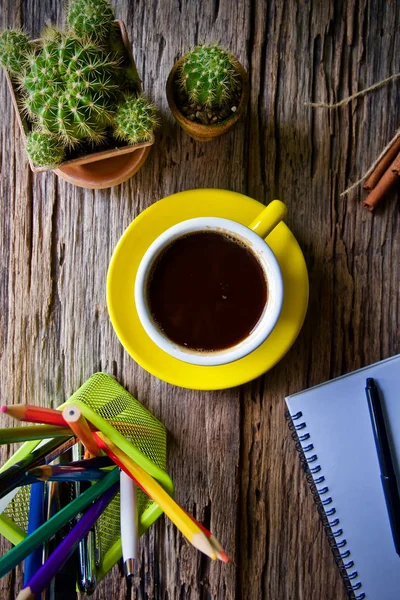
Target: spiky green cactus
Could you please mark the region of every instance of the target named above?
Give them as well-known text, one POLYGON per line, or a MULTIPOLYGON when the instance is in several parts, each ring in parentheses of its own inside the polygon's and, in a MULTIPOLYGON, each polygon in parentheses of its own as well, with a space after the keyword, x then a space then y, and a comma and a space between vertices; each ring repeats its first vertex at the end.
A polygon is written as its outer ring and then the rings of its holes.
POLYGON ((26 148, 28 155, 36 166, 52 168, 54 167, 63 161, 65 154, 65 150, 59 138, 52 134, 45 133, 38 131, 34 131, 27 136, 26 144, 26 148))
POLYGON ((114 120, 114 134, 116 138, 127 142, 131 144, 134 144, 151 140, 154 130, 159 124, 159 120, 157 114, 157 107, 149 102, 145 97, 141 96, 137 97, 133 96, 129 96, 118 108, 114 120))
POLYGON ((68 22, 74 32, 79 38, 83 39, 87 38, 94 41, 103 42, 107 39, 110 33, 111 27, 115 17, 111 6, 107 0, 72 0, 69 7, 68 14, 68 22))
POLYGON ((67 158, 73 158, 79 150, 86 152, 89 142, 94 146, 108 139, 113 147, 117 139, 133 144, 151 139, 154 130, 158 123, 156 108, 142 97, 136 98, 140 87, 140 80, 122 39, 120 27, 114 20, 114 14, 108 0, 71 0, 68 13, 69 30, 65 32, 53 27, 46 28, 40 40, 32 44, 22 31, 6 31, 0 35, 0 63, 13 75, 18 103, 25 113, 27 126, 33 130, 27 137, 27 149, 29 157, 36 166, 53 168, 67 158))
POLYGON ((5 30, 0 36, 0 64, 12 74, 19 74, 24 72, 26 66, 28 53, 29 53, 29 39, 22 31, 16 30, 5 30))
POLYGON ((103 141, 106 128, 111 123, 115 109, 118 87, 115 78, 117 66, 101 49, 92 43, 84 43, 74 38, 63 36, 59 39, 45 41, 41 52, 37 55, 30 55, 28 72, 22 79, 22 86, 25 91, 25 108, 29 116, 43 131, 59 135, 67 147, 74 147, 83 139, 95 143, 103 141))
POLYGON ((236 59, 227 52, 223 50, 216 45, 208 46, 196 46, 188 55, 181 68, 179 74, 179 79, 182 86, 186 91, 190 100, 208 107, 215 106, 220 106, 231 99, 235 90, 238 88, 240 78, 236 68, 236 59))

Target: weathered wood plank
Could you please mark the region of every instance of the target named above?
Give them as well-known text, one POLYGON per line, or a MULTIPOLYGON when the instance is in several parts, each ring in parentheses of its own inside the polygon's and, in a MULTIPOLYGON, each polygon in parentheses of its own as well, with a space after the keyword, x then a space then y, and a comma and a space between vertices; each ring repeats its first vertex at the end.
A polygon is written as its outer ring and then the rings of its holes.
MULTIPOLYGON (((131 181, 109 191, 83 191, 56 179, 53 174, 30 175, 2 75, 0 90, 3 114, 1 126, 0 307, 0 399, 58 405, 96 370, 110 371, 169 428, 169 469, 175 482, 178 501, 211 526, 235 561, 229 567, 213 564, 195 554, 167 520, 161 519, 141 542, 140 565, 132 589, 127 589, 116 568, 99 587, 94 598, 214 599, 271 598, 275 600, 346 597, 297 460, 284 418, 284 395, 399 351, 399 224, 397 198, 390 198, 373 218, 361 206, 359 193, 342 201, 337 193, 366 168, 399 125, 398 87, 394 84, 335 113, 305 108, 304 100, 336 100, 398 70, 399 42, 394 33, 398 29, 400 11, 396 3, 347 1, 338 3, 244 2, 154 2, 143 3, 115 2, 119 18, 125 19, 145 92, 162 108, 163 126, 147 163, 131 181), (157 199, 174 192, 199 186, 228 188, 248 194, 264 202, 279 196, 289 204, 289 221, 305 252, 310 272, 311 296, 307 322, 295 346, 272 372, 241 389, 211 393, 187 392, 158 381, 138 367, 124 352, 111 329, 105 302, 105 280, 108 263, 118 238, 134 217, 157 199), (165 82, 173 61, 198 41, 218 41, 235 52, 250 72, 251 96, 248 119, 213 144, 197 144, 179 130, 166 107, 165 82)), ((47 21, 62 22, 62 4, 53 0, 4 0, 0 16, 0 26, 21 26, 36 36, 47 21)), ((14 598, 21 582, 20 571, 0 581, 1 597, 14 598)), ((8 449, 1 448, 2 461, 8 449)))

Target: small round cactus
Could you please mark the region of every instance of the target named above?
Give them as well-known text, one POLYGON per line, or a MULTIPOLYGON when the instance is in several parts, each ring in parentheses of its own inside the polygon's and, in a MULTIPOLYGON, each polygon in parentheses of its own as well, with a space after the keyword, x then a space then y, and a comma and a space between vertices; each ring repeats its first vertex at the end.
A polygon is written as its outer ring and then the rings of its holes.
POLYGON ((227 52, 223 50, 216 45, 208 46, 196 46, 187 56, 181 67, 179 74, 180 83, 188 95, 189 99, 193 102, 201 104, 207 107, 216 106, 220 106, 231 99, 239 84, 240 78, 236 68, 236 59, 227 52))
POLYGON ((159 124, 159 120, 157 114, 157 107, 149 102, 147 99, 142 96, 137 97, 133 96, 129 96, 118 108, 114 120, 114 134, 116 138, 132 144, 149 141, 151 140, 154 130, 159 124))
POLYGON ((22 79, 22 85, 25 91, 24 107, 29 116, 43 131, 59 135, 67 147, 74 147, 83 139, 96 143, 104 139, 105 130, 112 120, 119 91, 115 79, 117 64, 113 61, 97 46, 91 43, 84 43, 72 37, 63 36, 60 40, 45 41, 39 54, 30 56, 28 72, 22 79))
POLYGON ((0 36, 0 65, 12 74, 19 74, 24 72, 26 65, 28 56, 30 49, 28 37, 21 31, 17 30, 5 30, 0 36))
POLYGON ((94 41, 103 42, 108 39, 112 24, 115 18, 112 8, 107 0, 72 0, 69 7, 67 20, 73 31, 79 38, 83 39, 87 38, 94 41))
POLYGON ((57 136, 39 131, 34 131, 27 136, 26 147, 28 155, 34 164, 39 167, 53 168, 64 160, 65 151, 63 145, 57 136))

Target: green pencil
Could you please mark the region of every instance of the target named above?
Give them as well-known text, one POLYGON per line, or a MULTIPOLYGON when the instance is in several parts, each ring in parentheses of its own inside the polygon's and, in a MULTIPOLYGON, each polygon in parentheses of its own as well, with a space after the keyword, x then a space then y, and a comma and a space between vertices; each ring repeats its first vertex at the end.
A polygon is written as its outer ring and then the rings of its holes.
POLYGON ((13 569, 38 547, 45 542, 74 517, 100 496, 108 489, 119 480, 119 468, 114 468, 101 480, 96 483, 53 516, 0 559, 0 578, 13 569))
POLYGON ((69 436, 71 436, 71 431, 69 427, 65 427, 45 425, 38 425, 36 426, 28 426, 8 428, 0 429, 0 444, 6 444, 51 438, 69 436))

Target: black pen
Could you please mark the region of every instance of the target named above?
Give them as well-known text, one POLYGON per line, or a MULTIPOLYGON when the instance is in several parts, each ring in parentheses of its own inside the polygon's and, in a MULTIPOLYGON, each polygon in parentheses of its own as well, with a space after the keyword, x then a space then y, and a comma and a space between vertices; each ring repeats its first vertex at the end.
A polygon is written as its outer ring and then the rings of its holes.
POLYGON ((394 467, 381 403, 378 390, 376 386, 373 378, 367 378, 365 388, 370 414, 380 468, 382 484, 396 553, 400 556, 400 499, 394 467))

